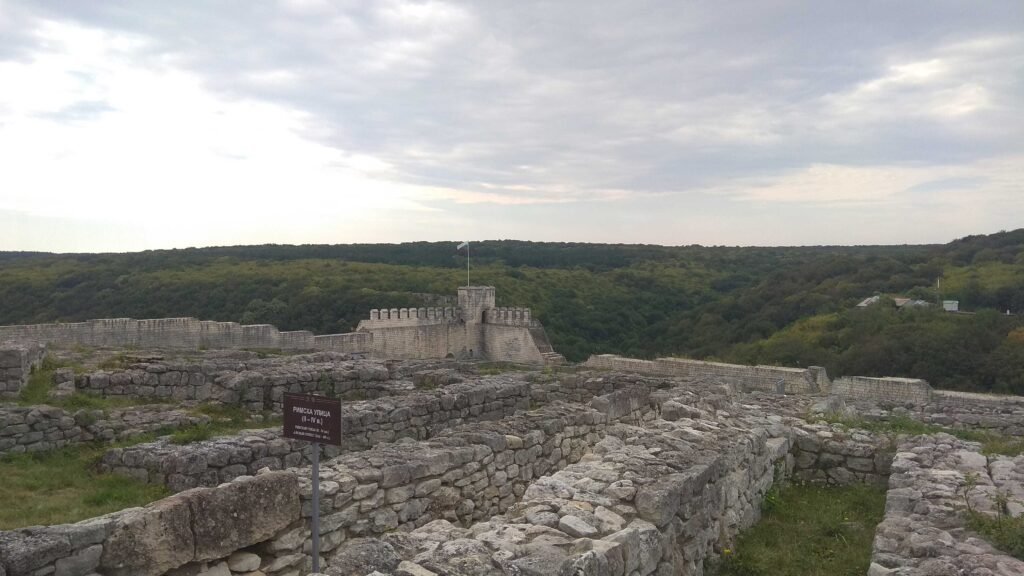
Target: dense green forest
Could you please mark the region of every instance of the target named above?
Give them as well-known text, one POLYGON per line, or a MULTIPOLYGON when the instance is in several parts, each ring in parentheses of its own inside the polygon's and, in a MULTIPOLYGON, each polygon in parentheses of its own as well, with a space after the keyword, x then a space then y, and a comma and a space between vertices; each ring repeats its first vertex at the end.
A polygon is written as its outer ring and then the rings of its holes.
MULTIPOLYGON (((1024 392, 1024 246, 1023 229, 985 236, 970 236, 945 245, 903 246, 747 248, 486 241, 472 244, 472 283, 496 285, 499 305, 528 305, 545 324, 555 348, 574 361, 603 351, 639 357, 670 355, 789 365, 825 365, 831 374, 922 376, 939 387, 1024 392), (931 302, 955 298, 968 314, 945 313, 938 307, 897 310, 888 299, 869 309, 855 309, 856 302, 875 294, 919 298, 931 302)), ((372 308, 435 305, 465 281, 465 259, 454 251, 455 242, 390 244, 221 247, 119 254, 57 254, 0 252, 0 324, 70 321, 117 316, 140 318, 178 316, 249 323, 271 322, 283 329, 308 329, 320 334, 350 331, 372 308)))

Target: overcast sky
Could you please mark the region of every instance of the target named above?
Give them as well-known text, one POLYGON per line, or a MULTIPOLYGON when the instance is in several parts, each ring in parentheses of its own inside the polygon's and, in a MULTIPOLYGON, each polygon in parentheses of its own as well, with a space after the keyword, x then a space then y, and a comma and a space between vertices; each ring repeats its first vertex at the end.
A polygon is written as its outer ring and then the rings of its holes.
POLYGON ((495 239, 749 245, 927 243, 1024 226, 1024 2, 1019 0, 785 1, 432 0, 42 1, 0 0, 0 250, 115 251, 230 244, 387 242, 451 239, 495 239))

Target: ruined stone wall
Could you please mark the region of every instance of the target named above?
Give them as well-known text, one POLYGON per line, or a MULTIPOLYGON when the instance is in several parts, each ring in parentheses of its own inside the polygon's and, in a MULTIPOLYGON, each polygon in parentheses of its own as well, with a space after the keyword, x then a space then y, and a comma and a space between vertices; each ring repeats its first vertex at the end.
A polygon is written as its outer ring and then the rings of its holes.
POLYGON ((1024 574, 1024 562, 996 549, 988 542, 967 530, 966 505, 981 513, 995 515, 999 513, 996 495, 998 491, 1008 496, 1005 511, 1016 516, 1024 512, 1024 457, 986 456, 980 453, 981 447, 978 443, 964 442, 944 433, 907 439, 899 445, 893 463, 883 522, 876 529, 869 576, 906 576, 920 574, 970 574, 1013 575, 1024 574), (973 488, 968 489, 968 477, 972 478, 973 488))
POLYGON ((886 421, 896 418, 908 418, 932 425, 946 428, 980 430, 1008 436, 1024 436, 1024 397, 1014 396, 970 393, 940 390, 933 390, 928 404, 873 399, 859 400, 848 403, 857 414, 865 419, 886 421))
POLYGON ((194 415, 165 406, 146 406, 106 411, 92 410, 80 410, 73 412, 50 406, 24 407, 0 404, 0 455, 49 451, 81 443, 93 441, 116 441, 159 429, 170 429, 209 422, 209 417, 194 415))
POLYGON ((749 366, 719 363, 677 358, 662 358, 652 361, 637 360, 609 354, 591 356, 583 365, 590 368, 633 371, 648 374, 710 380, 725 379, 738 383, 748 390, 768 391, 793 394, 821 392, 828 392, 829 380, 823 368, 815 367, 804 369, 769 366, 749 366))
POLYGON ((715 420, 714 408, 690 406, 693 411, 678 421, 648 420, 641 426, 609 423, 590 454, 535 480, 502 516, 467 526, 463 516, 436 518, 410 532, 399 531, 383 534, 379 540, 347 539, 328 555, 331 567, 351 574, 373 568, 384 574, 432 573, 626 575, 670 574, 701 575, 703 560, 759 518, 762 497, 775 480, 785 479, 792 465, 787 436, 771 436, 762 428, 752 429, 715 420), (364 563, 370 549, 374 551, 374 562, 364 563))
MULTIPOLYGON (((563 394, 589 401, 589 407, 552 402, 538 410, 438 431, 427 440, 378 443, 368 450, 344 454, 322 464, 321 532, 327 573, 409 575, 421 567, 439 574, 510 574, 557 573, 591 575, 702 574, 701 564, 759 518, 761 500, 772 483, 807 471, 823 471, 821 482, 872 481, 878 470, 856 472, 875 439, 826 426, 810 425, 788 414, 800 414, 807 397, 758 394, 737 397, 727 386, 634 375, 576 376, 563 394), (842 456, 842 465, 831 465, 826 455, 842 456)), ((245 473, 258 472, 221 487, 190 490, 149 506, 74 525, 0 533, 0 558, 7 575, 65 574, 229 576, 259 571, 269 576, 296 576, 309 567, 311 498, 308 468, 272 473, 258 471, 276 466, 276 460, 244 462, 245 473)), ((269 434, 261 439, 267 457, 279 458, 282 466, 304 457, 269 434)), ((415 407, 384 397, 376 423, 415 416, 415 407)), ((465 400, 483 416, 498 399, 498 389, 484 384, 480 402, 465 400)), ((239 462, 260 453, 248 437, 266 433, 239 434, 239 462)), ((134 457, 167 463, 166 455, 142 449, 134 457)), ((557 385, 545 380, 529 383, 554 397, 557 385)), ((525 382, 518 382, 517 402, 534 395, 525 382)), ((185 466, 210 459, 197 450, 185 466)), ((219 468, 217 482, 233 477, 219 468)), ((235 459, 230 451, 212 458, 235 459)), ((439 399, 451 386, 435 391, 439 399)))
POLYGON ((242 325, 232 322, 201 321, 194 318, 172 318, 137 320, 126 318, 89 320, 85 322, 8 326, 0 326, 0 340, 32 340, 60 346, 76 346, 200 349, 257 348, 311 350, 331 346, 330 351, 360 353, 369 351, 373 335, 332 335, 317 341, 313 334, 307 331, 282 332, 272 325, 242 325))
MULTIPOLYGON (((124 369, 101 370, 74 376, 75 389, 81 392, 106 397, 165 398, 179 401, 214 402, 243 406, 254 412, 271 411, 280 412, 284 392, 324 392, 339 395, 356 395, 370 398, 393 393, 392 387, 402 385, 391 381, 387 368, 382 363, 355 359, 347 355, 330 352, 262 359, 204 358, 132 363, 124 369)), ((412 383, 408 382, 403 390, 412 388, 412 383)))
MULTIPOLYGON (((468 385, 453 385, 432 393, 420 393, 371 401, 344 403, 342 410, 341 449, 329 448, 327 454, 332 456, 402 439, 423 440, 433 437, 442 431, 465 423, 503 419, 529 407, 529 388, 525 382, 499 381, 468 385)), ((254 473, 261 468, 279 469, 299 466, 309 462, 308 443, 282 438, 280 427, 272 430, 257 430, 185 445, 175 445, 165 439, 125 448, 116 448, 107 452, 101 462, 101 470, 138 479, 144 482, 167 485, 171 490, 179 491, 198 486, 213 486, 241 475, 254 473)))
POLYGON ((74 524, 32 528, 0 533, 0 573, 9 576, 34 576, 48 574, 59 576, 85 576, 89 574, 108 576, 159 576, 171 573, 211 576, 228 576, 232 574, 299 575, 306 558, 301 551, 283 547, 273 537, 300 522, 301 506, 297 477, 288 471, 241 478, 220 487, 193 490, 164 499, 143 508, 134 508, 74 524))
POLYGON ((32 372, 40 366, 46 353, 45 346, 33 341, 24 341, 20 342, 0 342, 0 398, 17 396, 26 384, 32 372))
POLYGON ((807 424, 793 428, 794 479, 805 482, 835 485, 870 484, 885 486, 888 481, 893 452, 889 439, 863 430, 848 430, 843 427, 823 424, 807 424))
POLYGON ((880 378, 857 376, 847 376, 836 379, 832 384, 831 393, 848 400, 869 399, 874 401, 907 404, 923 405, 931 402, 932 388, 926 381, 917 379, 890 377, 880 378))

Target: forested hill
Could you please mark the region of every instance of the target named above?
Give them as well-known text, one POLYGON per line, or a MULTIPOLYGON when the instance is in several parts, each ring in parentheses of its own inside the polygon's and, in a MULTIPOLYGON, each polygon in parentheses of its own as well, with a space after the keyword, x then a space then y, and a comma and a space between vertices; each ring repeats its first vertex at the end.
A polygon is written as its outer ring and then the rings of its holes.
MULTIPOLYGON (((643 357, 674 354, 703 358, 796 365, 824 364, 833 375, 847 373, 925 377, 938 386, 1024 391, 1024 332, 1021 316, 1004 313, 1024 311, 1024 233, 1023 229, 985 236, 970 236, 945 245, 901 246, 749 248, 486 241, 472 244, 472 282, 497 286, 499 305, 528 305, 545 324, 556 349, 575 361, 597 351, 643 357), (854 310, 855 303, 875 293, 928 300, 955 299, 968 314, 946 314, 937 307, 898 311, 887 301, 869 310, 854 310)), ((283 329, 308 329, 318 333, 347 332, 373 308, 433 305, 465 282, 465 258, 449 243, 222 247, 119 254, 56 254, 0 252, 0 324, 72 321, 112 316, 147 317, 192 316, 207 319, 273 323, 283 329)))

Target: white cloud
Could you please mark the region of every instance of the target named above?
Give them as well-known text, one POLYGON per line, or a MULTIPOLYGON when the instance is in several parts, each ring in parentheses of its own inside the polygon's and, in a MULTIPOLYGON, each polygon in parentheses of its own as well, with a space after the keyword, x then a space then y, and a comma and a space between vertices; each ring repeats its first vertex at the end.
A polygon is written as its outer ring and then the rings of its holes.
POLYGON ((130 220, 145 230, 151 244, 163 242, 179 245, 190 235, 202 237, 211 226, 237 233, 256 230, 279 236, 278 225, 291 229, 286 236, 302 242, 301 222, 360 228, 368 214, 408 210, 427 210, 415 200, 430 190, 391 181, 389 163, 364 153, 349 153, 304 139, 300 134, 313 119, 305 113, 258 101, 228 100, 210 93, 194 74, 134 57, 143 40, 52 22, 40 31, 47 49, 25 63, 6 62, 0 65, 0 84, 18 88, 0 93, 0 157, 4 158, 4 191, 0 196, 0 209, 55 218, 114 222, 130 220), (60 118, 64 110, 84 101, 105 103, 106 109, 95 118, 73 121, 60 118))
POLYGON ((895 166, 853 166, 829 164, 817 164, 771 177, 744 178, 706 190, 713 194, 730 196, 737 200, 781 204, 798 203, 841 206, 857 205, 887 207, 896 205, 943 204, 989 209, 988 202, 1001 202, 1003 209, 1016 205, 1024 207, 1024 155, 990 159, 963 165, 895 166), (925 190, 921 195, 913 196, 914 190, 925 190))
MULTIPOLYGON (((969 213, 976 232, 1004 228, 1009 209, 1020 206, 1018 183, 1024 150, 1024 39, 1010 6, 988 6, 969 11, 921 0, 839 14, 829 6, 810 12, 798 4, 745 1, 713 8, 661 0, 633 6, 606 0, 502 3, 461 0, 279 0, 256 10, 230 10, 194 0, 133 2, 132 11, 107 2, 52 3, 0 0, 0 162, 0 218, 59 219, 52 246, 77 241, 96 226, 63 226, 70 221, 120 229, 133 247, 211 243, 411 240, 482 224, 509 237, 673 242, 788 241, 817 232, 834 242, 876 233, 879 238, 934 241, 924 220, 911 230, 899 218, 872 221, 875 230, 857 229, 858 210, 919 208, 913 214, 942 222, 947 212, 969 213), (750 227, 769 211, 774 214, 771 228, 750 227), (830 226, 807 227, 827 214, 830 226), (694 215, 683 230, 680 214, 694 215)), ((25 246, 6 230, 0 248, 25 246)))

